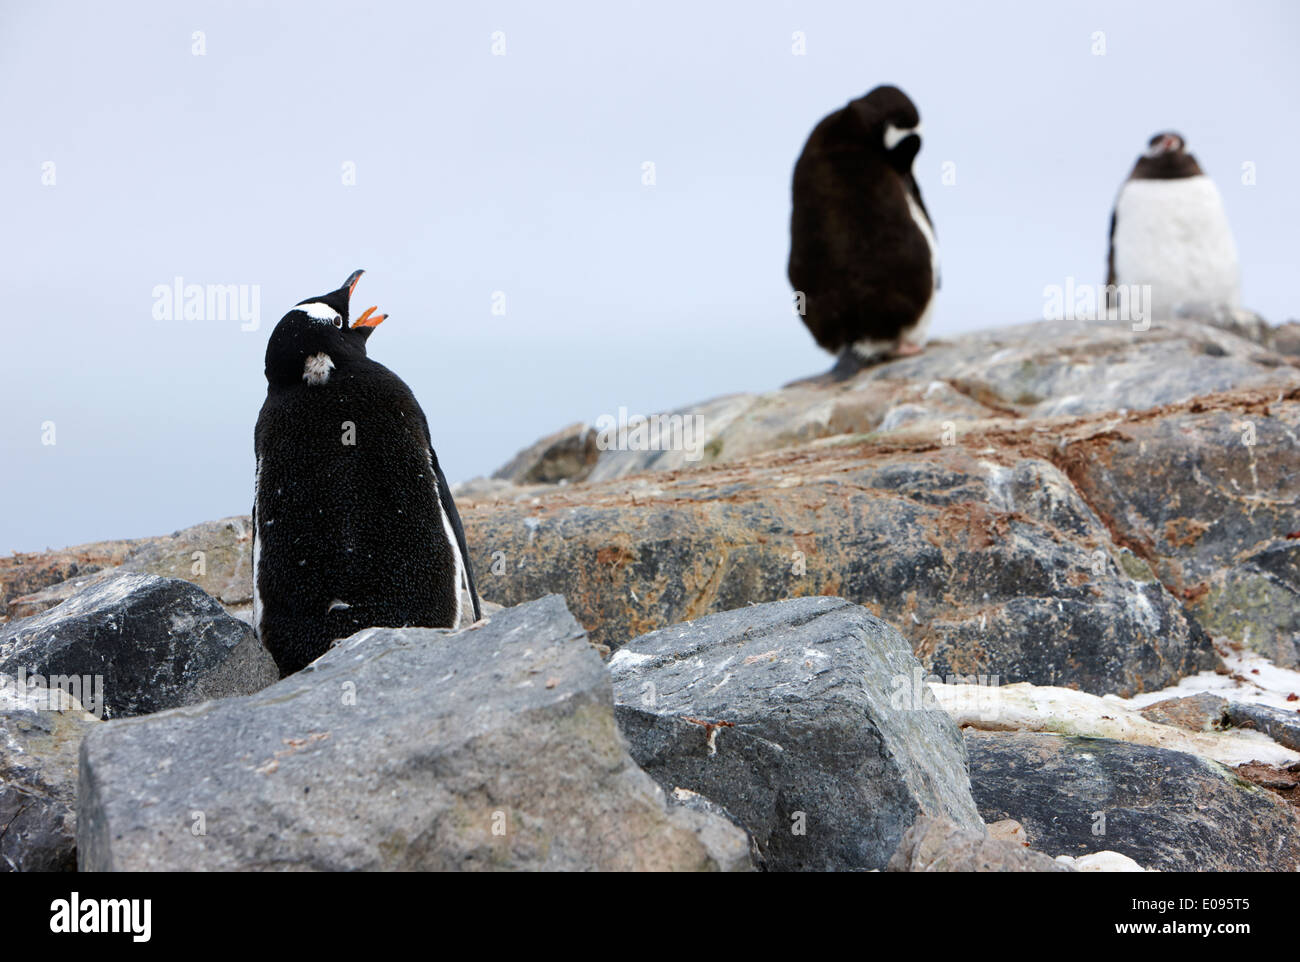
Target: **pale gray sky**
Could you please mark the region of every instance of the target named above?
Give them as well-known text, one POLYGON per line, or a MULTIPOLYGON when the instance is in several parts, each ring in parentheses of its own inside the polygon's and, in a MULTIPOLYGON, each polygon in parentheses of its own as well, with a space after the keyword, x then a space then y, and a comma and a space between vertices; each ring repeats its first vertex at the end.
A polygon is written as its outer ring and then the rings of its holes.
POLYGON ((927 2, 383 3, 42 3, 0 2, 0 84, 5 132, 0 150, 0 255, 9 281, 0 448, 5 454, 0 550, 32 550, 106 538, 154 535, 251 507, 252 430, 265 390, 261 361, 269 329, 295 301, 334 288, 357 266, 368 269, 356 297, 393 315, 370 340, 370 354, 403 376, 426 409, 442 464, 453 481, 492 471, 521 447, 564 424, 624 408, 645 413, 733 391, 768 389, 830 365, 790 310, 786 266, 791 167, 810 129, 825 114, 883 81, 898 84, 918 103, 926 134, 916 171, 942 245, 943 283, 932 335, 1038 318, 1045 285, 1102 280, 1110 204, 1150 134, 1177 128, 1222 190, 1241 254, 1244 301, 1276 323, 1297 315, 1297 181, 1300 5, 1289 2, 1009 3, 927 2), (249 333, 236 320, 155 320, 153 289, 181 276, 186 283, 257 285, 262 325, 249 333), (1242 163, 1255 164, 1256 185, 1241 184, 1242 163), (493 291, 505 292, 505 316, 493 315, 493 291), (956 184, 942 184, 943 163, 955 164, 956 184), (655 185, 643 185, 644 163, 655 164, 655 185), (505 56, 492 55, 496 31, 504 34, 505 56), (355 164, 355 185, 344 185, 344 163, 355 164))

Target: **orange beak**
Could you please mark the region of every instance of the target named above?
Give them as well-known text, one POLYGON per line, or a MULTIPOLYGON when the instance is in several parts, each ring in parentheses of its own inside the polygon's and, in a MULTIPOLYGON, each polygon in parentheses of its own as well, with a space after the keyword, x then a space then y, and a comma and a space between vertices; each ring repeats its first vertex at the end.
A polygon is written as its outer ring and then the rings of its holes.
POLYGON ((352 325, 353 329, 364 327, 372 328, 376 327, 386 319, 387 314, 374 314, 378 307, 372 306, 365 311, 352 325))

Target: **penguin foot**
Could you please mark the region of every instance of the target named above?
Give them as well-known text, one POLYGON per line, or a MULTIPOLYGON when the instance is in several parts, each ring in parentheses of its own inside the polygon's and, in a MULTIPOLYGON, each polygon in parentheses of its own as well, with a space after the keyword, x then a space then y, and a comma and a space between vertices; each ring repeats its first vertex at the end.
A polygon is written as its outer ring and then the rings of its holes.
POLYGON ((484 616, 467 626, 464 630, 473 630, 485 626, 490 623, 490 617, 484 616))
POLYGON ((891 354, 891 357, 899 358, 904 357, 914 356, 923 352, 923 346, 911 343, 900 343, 891 354))
POLYGON ((841 349, 833 366, 825 373, 795 380, 782 386, 787 387, 824 385, 841 383, 850 380, 863 370, 889 360, 896 355, 883 350, 865 357, 851 346, 841 349))
POLYGON ((827 374, 832 382, 842 382, 852 378, 871 363, 865 360, 851 348, 847 348, 841 352, 833 366, 827 374))

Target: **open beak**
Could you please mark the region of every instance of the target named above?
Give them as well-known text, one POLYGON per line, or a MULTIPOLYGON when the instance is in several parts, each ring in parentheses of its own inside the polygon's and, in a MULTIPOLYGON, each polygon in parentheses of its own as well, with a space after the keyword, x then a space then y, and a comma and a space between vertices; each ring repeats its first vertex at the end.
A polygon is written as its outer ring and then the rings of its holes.
POLYGON ((372 328, 376 327, 386 319, 387 314, 374 314, 378 307, 372 306, 365 311, 352 325, 352 329, 361 328, 372 328))
MULTIPOLYGON (((376 327, 388 316, 384 314, 376 314, 377 307, 372 306, 351 324, 351 329, 365 328, 372 329, 376 327)), ((345 284, 350 299, 364 270, 357 270, 350 275, 345 284)))

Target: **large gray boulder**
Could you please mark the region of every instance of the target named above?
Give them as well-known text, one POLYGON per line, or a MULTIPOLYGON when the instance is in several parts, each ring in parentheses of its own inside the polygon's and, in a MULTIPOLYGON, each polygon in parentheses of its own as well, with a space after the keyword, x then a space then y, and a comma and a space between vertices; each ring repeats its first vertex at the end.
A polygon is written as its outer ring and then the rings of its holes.
POLYGON ((82 870, 395 870, 658 870, 750 868, 745 833, 719 817, 668 803, 661 789, 633 763, 615 725, 610 685, 603 663, 559 597, 548 597, 497 614, 484 626, 453 633, 438 629, 368 629, 340 643, 306 669, 257 694, 104 725, 83 744, 78 834, 82 870))
POLYGON ((0 871, 71 871, 76 869, 75 819, 79 745, 87 732, 100 723, 72 695, 61 690, 0 684, 0 871))
POLYGON ((941 815, 964 827, 984 831, 969 790, 962 736, 953 721, 927 699, 921 670, 906 641, 886 623, 843 599, 818 597, 759 605, 713 615, 644 635, 621 647, 610 661, 619 724, 637 762, 667 790, 686 789, 718 803, 747 826, 771 870, 883 869, 905 831, 920 814, 941 815))
POLYGON ((1012 818, 1023 824, 1029 845, 1040 851, 1076 856, 1107 849, 1128 856, 1150 871, 1295 871, 1300 868, 1300 814, 1276 795, 1249 783, 1217 763, 1190 754, 1114 740, 1016 732, 966 731, 973 795, 986 822, 1012 818))
POLYGON ((279 677, 273 662, 246 624, 228 615, 217 601, 188 581, 130 573, 116 574, 92 585, 55 607, 31 617, 0 626, 0 674, 38 676, 40 684, 73 690, 88 710, 107 718, 141 715, 215 698, 256 692, 279 677))

